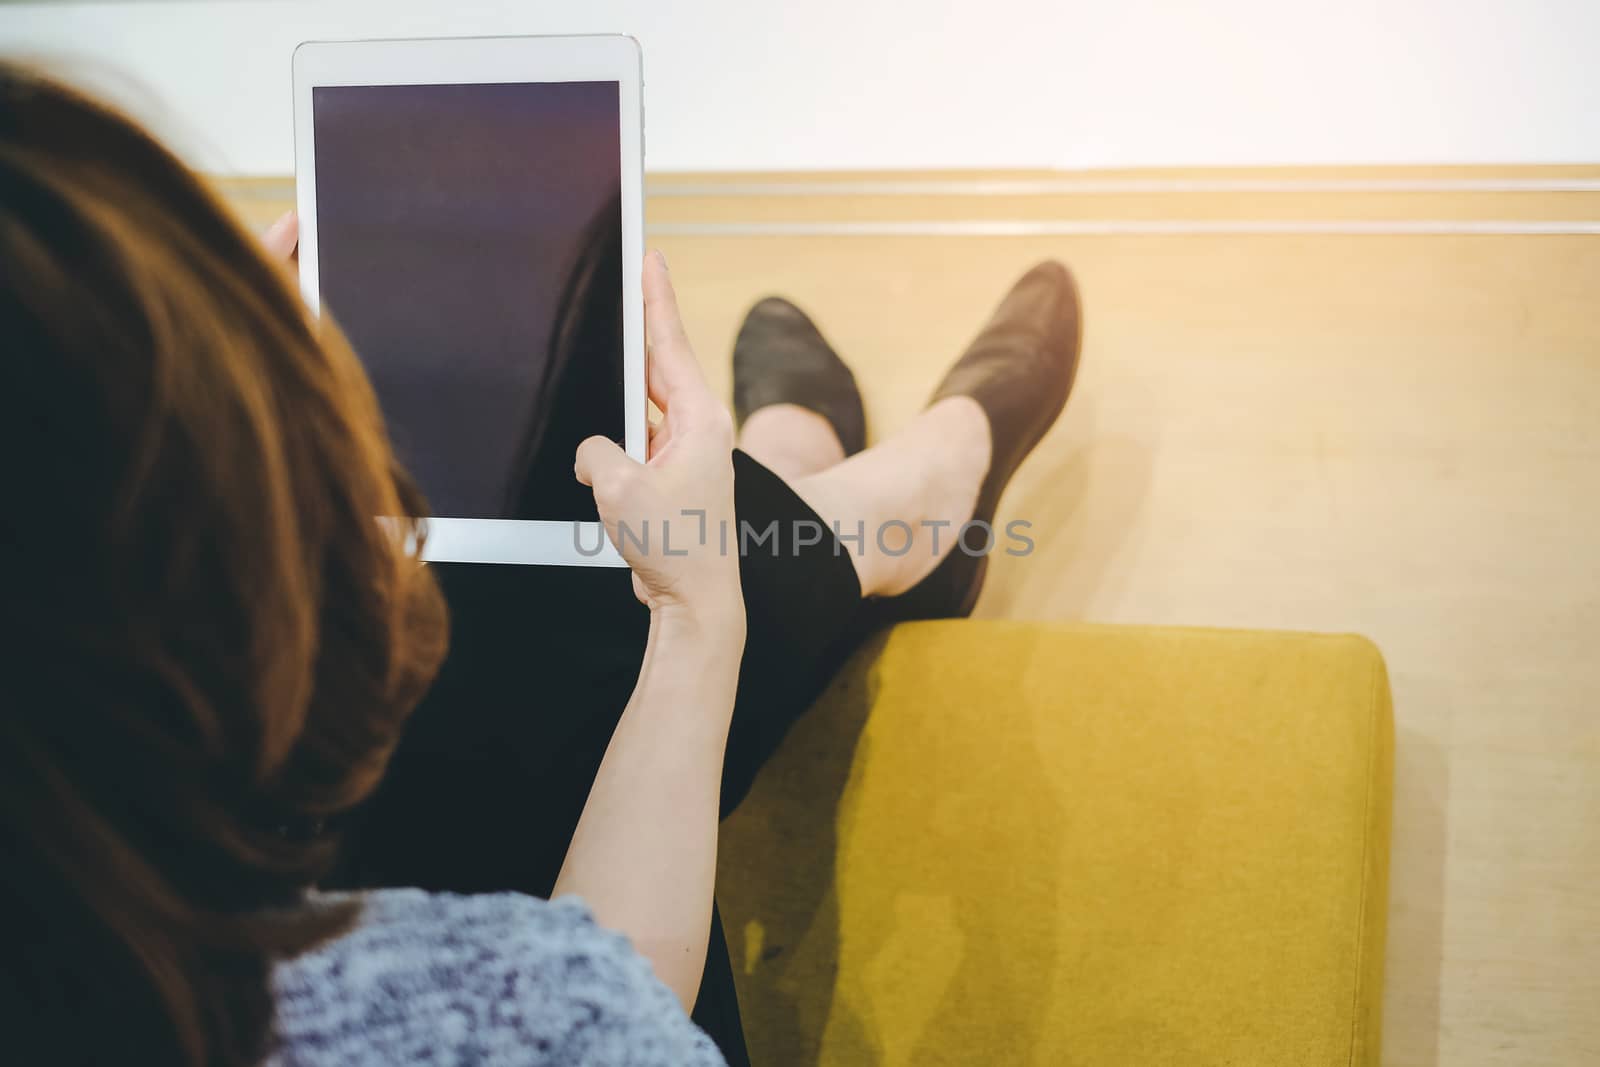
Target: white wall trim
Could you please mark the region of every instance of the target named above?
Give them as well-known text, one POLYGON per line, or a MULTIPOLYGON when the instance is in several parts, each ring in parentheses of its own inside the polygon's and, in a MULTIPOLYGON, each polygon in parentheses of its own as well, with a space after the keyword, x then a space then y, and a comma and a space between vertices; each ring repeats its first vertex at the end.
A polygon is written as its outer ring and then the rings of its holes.
POLYGON ((819 237, 987 237, 1171 235, 1269 236, 1288 235, 1430 236, 1600 236, 1600 221, 1446 220, 933 220, 915 221, 694 222, 647 225, 647 235, 658 237, 819 237))
POLYGON ((1156 194, 1299 193, 1409 194, 1488 193, 1520 194, 1539 193, 1600 193, 1600 179, 1564 178, 1532 179, 1300 179, 1296 178, 1132 179, 1047 178, 1039 179, 931 179, 690 182, 648 181, 647 192, 656 197, 966 196, 983 197, 1156 194))
MULTIPOLYGON (((1061 178, 1020 179, 899 179, 877 180, 695 181, 681 182, 660 176, 646 179, 646 195, 654 198, 903 196, 998 197, 1157 194, 1462 194, 1600 194, 1600 178, 1326 179, 1307 178, 1123 179, 1061 178)), ((290 178, 267 181, 221 176, 230 196, 240 199, 292 199, 294 183, 290 178)))

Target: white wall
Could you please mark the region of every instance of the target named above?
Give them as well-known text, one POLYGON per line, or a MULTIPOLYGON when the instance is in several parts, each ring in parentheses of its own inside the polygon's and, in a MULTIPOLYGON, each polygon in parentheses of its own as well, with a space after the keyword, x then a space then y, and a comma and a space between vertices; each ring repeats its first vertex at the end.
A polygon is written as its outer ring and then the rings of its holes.
POLYGON ((304 38, 626 31, 641 39, 645 56, 652 170, 952 167, 1068 167, 1183 164, 1600 161, 1600 0, 676 0, 264 0, 0 4, 0 52, 74 57, 68 71, 94 80, 157 125, 201 166, 225 172, 286 173, 292 169, 288 57, 304 38))

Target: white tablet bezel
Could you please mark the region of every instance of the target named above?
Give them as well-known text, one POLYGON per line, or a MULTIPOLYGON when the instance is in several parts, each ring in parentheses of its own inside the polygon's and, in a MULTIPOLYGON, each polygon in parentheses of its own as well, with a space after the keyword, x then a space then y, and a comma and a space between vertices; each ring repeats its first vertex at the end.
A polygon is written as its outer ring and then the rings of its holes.
MULTIPOLYGON (((643 193, 642 58, 635 39, 618 35, 568 36, 303 42, 293 54, 296 195, 300 224, 299 271, 303 296, 314 313, 320 313, 312 89, 319 86, 448 84, 520 82, 615 81, 619 85, 625 429, 625 450, 640 462, 647 456, 645 348, 641 280, 643 245, 643 193)), ((430 518, 423 559, 441 562, 626 566, 596 522, 444 518, 430 518)))

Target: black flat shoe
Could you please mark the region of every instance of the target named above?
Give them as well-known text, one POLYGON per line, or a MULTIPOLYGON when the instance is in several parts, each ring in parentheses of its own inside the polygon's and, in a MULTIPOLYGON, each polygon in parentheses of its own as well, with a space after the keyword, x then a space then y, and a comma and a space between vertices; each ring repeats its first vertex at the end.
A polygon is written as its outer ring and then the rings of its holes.
POLYGON ((865 413, 853 374, 802 310, 781 297, 767 297, 752 307, 742 324, 733 350, 733 395, 736 424, 740 426, 758 409, 777 403, 795 404, 817 413, 830 422, 847 456, 860 452, 866 444, 865 413))
MULTIPOLYGON (((929 404, 961 394, 976 399, 988 418, 993 455, 975 506, 973 520, 992 525, 1002 492, 1019 466, 1053 424, 1065 406, 1077 372, 1081 341, 1081 308, 1076 284, 1070 272, 1057 261, 1044 261, 1033 268, 1014 285, 986 325, 936 389, 929 404)), ((957 543, 929 576, 902 595, 882 599, 883 622, 968 616, 975 605, 986 573, 987 552, 979 550, 1004 542, 1004 530, 985 538, 981 530, 971 530, 962 544, 957 543)))

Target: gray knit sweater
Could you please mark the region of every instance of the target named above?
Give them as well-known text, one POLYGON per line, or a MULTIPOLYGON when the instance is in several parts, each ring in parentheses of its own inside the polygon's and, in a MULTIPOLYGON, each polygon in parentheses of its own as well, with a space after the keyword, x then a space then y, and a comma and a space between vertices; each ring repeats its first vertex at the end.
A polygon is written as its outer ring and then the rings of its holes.
POLYGON ((598 927, 584 905, 573 897, 549 902, 513 893, 479 896, 434 895, 415 890, 386 890, 365 894, 361 921, 348 935, 277 967, 273 979, 277 1009, 277 1045, 267 1067, 357 1067, 577 1065, 648 1067, 720 1065, 724 1062, 709 1039, 690 1022, 677 1000, 623 937, 598 927))

